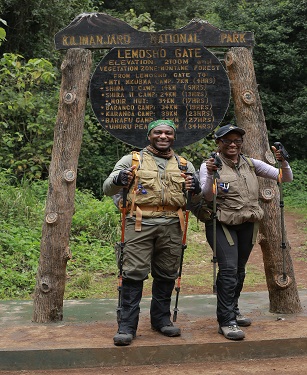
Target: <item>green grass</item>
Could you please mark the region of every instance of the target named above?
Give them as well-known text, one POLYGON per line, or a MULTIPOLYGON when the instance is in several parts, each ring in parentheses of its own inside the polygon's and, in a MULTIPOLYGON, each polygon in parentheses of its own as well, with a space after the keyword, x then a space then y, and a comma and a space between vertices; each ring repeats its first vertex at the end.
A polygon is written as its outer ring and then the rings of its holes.
MULTIPOLYGON (((42 223, 43 223, 47 185, 47 181, 30 182, 25 180, 19 183, 10 175, 5 172, 0 172, 0 223, 1 227, 0 244, 1 265, 0 270, 0 299, 32 299, 39 259, 42 223)), ((67 265, 67 278, 64 299, 91 298, 113 298, 117 296, 117 270, 114 249, 114 243, 120 239, 120 233, 119 214, 111 198, 105 198, 101 201, 94 198, 90 192, 83 192, 77 191, 70 240, 70 246, 72 253, 72 258, 67 265)), ((181 292, 188 295, 191 290, 201 293, 212 293, 212 251, 206 242, 203 224, 196 221, 191 214, 187 239, 187 248, 184 255, 181 292)), ((284 184, 285 210, 293 212, 305 223, 307 219, 307 198, 305 178, 306 168, 300 161, 297 166, 300 170, 299 177, 289 184, 284 184)), ((245 285, 252 287, 265 282, 265 275, 256 267, 248 265, 245 285)), ((144 295, 151 295, 151 277, 144 284, 144 295)), ((307 262, 307 254, 302 254, 301 258, 307 262)))
POLYGON ((257 285, 262 285, 266 283, 265 273, 257 267, 248 263, 246 267, 246 277, 244 282, 245 288, 248 287, 252 287, 250 288, 257 287, 257 285))

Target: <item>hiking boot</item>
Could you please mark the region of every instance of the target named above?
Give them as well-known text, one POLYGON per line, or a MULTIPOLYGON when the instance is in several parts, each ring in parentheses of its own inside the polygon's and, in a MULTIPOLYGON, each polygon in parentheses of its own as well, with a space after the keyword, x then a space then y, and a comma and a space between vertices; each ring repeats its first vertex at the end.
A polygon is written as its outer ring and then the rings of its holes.
POLYGON ((121 332, 117 332, 115 336, 113 337, 114 345, 119 346, 125 346, 130 345, 132 341, 135 336, 133 336, 133 334, 121 332))
POLYGON ((220 326, 218 330, 218 333, 222 334, 226 338, 232 340, 240 340, 244 339, 245 335, 243 331, 236 325, 231 325, 227 326, 220 326))
POLYGON ((166 336, 171 337, 176 337, 181 335, 181 331, 179 327, 176 327, 171 323, 167 325, 160 328, 156 328, 152 326, 152 329, 161 333, 166 336))
POLYGON ((246 327, 251 325, 252 322, 250 318, 248 318, 243 315, 239 313, 240 314, 236 315, 236 321, 238 326, 246 327))

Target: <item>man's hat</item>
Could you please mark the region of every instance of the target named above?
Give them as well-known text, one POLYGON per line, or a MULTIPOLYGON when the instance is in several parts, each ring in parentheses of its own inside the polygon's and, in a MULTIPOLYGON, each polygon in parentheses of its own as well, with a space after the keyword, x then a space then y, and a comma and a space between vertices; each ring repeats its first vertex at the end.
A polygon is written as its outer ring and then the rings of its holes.
POLYGON ((226 124, 228 125, 223 126, 215 132, 214 137, 216 139, 217 139, 231 132, 236 132, 241 134, 242 135, 246 134, 245 133, 245 129, 244 131, 243 129, 238 127, 231 124, 226 124))
POLYGON ((165 125, 169 126, 173 128, 176 134, 176 127, 173 121, 169 120, 165 120, 159 119, 160 120, 151 121, 153 122, 149 123, 147 131, 147 136, 148 136, 151 130, 156 127, 160 125, 165 125))

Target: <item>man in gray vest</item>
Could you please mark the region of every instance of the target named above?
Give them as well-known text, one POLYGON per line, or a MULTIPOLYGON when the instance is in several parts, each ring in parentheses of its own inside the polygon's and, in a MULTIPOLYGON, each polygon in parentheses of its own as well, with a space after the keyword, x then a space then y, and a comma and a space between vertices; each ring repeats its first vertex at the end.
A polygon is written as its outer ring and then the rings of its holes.
MULTIPOLYGON (((251 319, 241 314, 238 304, 245 277, 245 267, 255 242, 259 222, 263 216, 263 212, 258 202, 258 183, 257 176, 277 180, 279 176, 279 169, 272 166, 260 160, 248 158, 241 153, 245 131, 239 127, 229 124, 216 131, 215 138, 218 149, 217 154, 222 164, 218 169, 214 158, 210 158, 201 165, 200 172, 201 189, 205 198, 209 202, 213 200, 213 173, 218 170, 216 198, 217 204, 216 221, 216 256, 219 269, 216 282, 217 298, 217 318, 219 325, 218 332, 224 335, 227 339, 240 340, 244 338, 246 334, 238 327, 251 325, 251 319)), ((272 146, 276 159, 282 162, 282 181, 291 182, 293 177, 291 169, 282 152, 272 146)), ((213 220, 206 222, 206 235, 209 243, 212 248, 214 243, 213 228, 213 220)))

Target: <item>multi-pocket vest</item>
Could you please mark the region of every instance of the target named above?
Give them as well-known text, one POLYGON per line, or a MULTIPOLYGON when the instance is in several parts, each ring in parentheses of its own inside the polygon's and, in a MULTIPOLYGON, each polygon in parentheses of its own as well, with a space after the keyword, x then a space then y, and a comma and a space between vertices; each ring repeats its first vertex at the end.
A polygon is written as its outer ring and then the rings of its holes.
POLYGON ((232 162, 223 158, 222 157, 223 165, 219 173, 219 177, 217 180, 217 218, 222 223, 230 225, 236 225, 247 221, 250 222, 256 222, 261 220, 263 216, 263 211, 258 202, 259 189, 257 177, 253 169, 242 155, 237 166, 232 162))
POLYGON ((129 190, 127 198, 131 215, 136 217, 136 230, 140 230, 140 222, 143 217, 176 217, 183 218, 182 209, 186 203, 186 199, 183 190, 184 179, 181 175, 182 171, 179 167, 177 157, 173 156, 167 162, 164 170, 159 169, 154 157, 144 151, 139 161, 139 165, 135 172, 134 182, 129 190))

